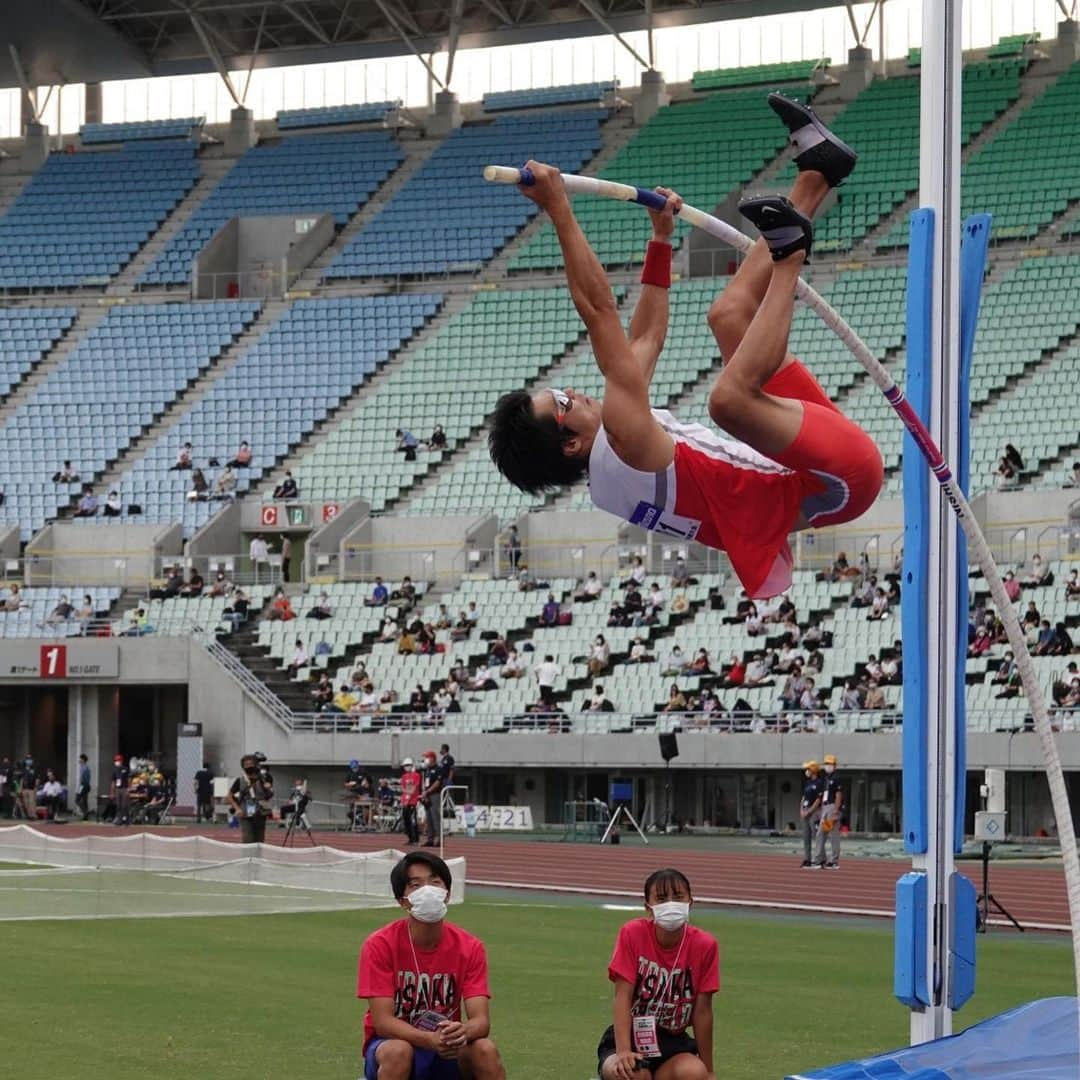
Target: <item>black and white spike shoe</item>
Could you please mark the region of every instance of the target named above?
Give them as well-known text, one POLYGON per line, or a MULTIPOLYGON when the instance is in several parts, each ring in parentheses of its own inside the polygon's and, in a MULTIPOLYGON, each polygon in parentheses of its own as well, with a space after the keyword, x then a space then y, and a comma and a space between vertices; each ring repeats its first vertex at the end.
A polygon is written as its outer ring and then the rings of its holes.
POLYGON ((744 200, 739 206, 739 212, 756 227, 768 245, 774 261, 779 261, 800 250, 805 251, 808 262, 813 240, 813 227, 810 219, 797 210, 787 198, 777 195, 767 195, 744 200))
POLYGON ((791 143, 798 151, 795 160, 799 171, 814 170, 823 174, 831 187, 836 187, 851 173, 857 162, 857 153, 828 129, 816 115, 813 109, 774 91, 768 95, 768 103, 789 130, 791 143))

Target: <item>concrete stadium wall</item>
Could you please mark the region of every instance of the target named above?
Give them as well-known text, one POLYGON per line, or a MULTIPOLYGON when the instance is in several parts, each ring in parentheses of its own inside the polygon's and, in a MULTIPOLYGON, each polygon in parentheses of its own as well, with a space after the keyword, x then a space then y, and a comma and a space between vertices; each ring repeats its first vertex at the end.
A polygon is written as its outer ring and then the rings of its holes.
POLYGON ((57 522, 44 528, 28 543, 25 553, 26 584, 36 586, 143 586, 160 575, 162 558, 180 557, 183 549, 182 527, 178 524, 82 524, 57 522))

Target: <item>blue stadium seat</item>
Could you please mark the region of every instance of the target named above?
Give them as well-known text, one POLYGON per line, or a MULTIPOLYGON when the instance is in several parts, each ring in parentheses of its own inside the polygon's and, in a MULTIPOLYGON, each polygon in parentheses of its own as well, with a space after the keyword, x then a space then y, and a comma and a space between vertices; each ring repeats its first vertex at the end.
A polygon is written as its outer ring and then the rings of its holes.
POLYGON ((196 127, 201 127, 205 122, 205 116, 137 122, 107 123, 86 123, 80 129, 80 136, 83 144, 129 142, 139 140, 147 140, 189 138, 196 127))
POLYGON ((482 103, 484 111, 489 112, 538 107, 547 107, 601 101, 607 93, 614 91, 618 85, 618 81, 606 81, 521 90, 489 92, 483 95, 482 103))
POLYGON ((279 130, 330 126, 380 121, 403 104, 401 99, 391 101, 291 110, 279 110, 276 118, 279 130))
POLYGON ((0 398, 5 397, 70 327, 76 316, 76 308, 64 307, 60 308, 0 308, 0 398))

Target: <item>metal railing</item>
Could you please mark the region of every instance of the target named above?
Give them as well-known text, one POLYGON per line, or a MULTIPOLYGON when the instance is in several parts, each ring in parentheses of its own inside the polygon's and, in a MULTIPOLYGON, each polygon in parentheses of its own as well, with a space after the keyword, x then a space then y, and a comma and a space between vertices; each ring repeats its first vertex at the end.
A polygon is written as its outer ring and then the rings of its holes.
POLYGON ((204 633, 196 636, 205 649, 244 690, 264 708, 283 730, 292 731, 294 718, 292 711, 275 695, 236 657, 219 643, 211 634, 204 633))

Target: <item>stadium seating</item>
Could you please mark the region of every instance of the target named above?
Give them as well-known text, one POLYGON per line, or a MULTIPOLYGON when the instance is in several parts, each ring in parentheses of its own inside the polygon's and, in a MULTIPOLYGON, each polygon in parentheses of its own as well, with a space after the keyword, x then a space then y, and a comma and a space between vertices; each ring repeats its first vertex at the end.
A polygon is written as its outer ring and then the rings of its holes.
POLYGON ((343 226, 403 160, 404 154, 384 130, 293 136, 249 150, 202 203, 139 280, 144 284, 171 284, 189 281, 192 261, 218 229, 234 216, 248 216, 333 213, 337 225, 343 226))
POLYGON ((107 123, 85 123, 80 129, 80 137, 83 145, 102 143, 118 143, 142 140, 189 138, 194 128, 201 127, 205 122, 205 117, 189 117, 139 122, 107 123))
POLYGON ((352 239, 326 272, 327 279, 444 272, 473 267, 490 258, 536 214, 538 207, 513 191, 483 181, 482 170, 486 164, 518 163, 531 158, 555 164, 570 173, 579 170, 601 146, 600 123, 608 116, 604 109, 554 111, 534 116, 499 117, 495 121, 463 126, 450 135, 366 227, 352 239))
POLYGON ((0 609, 0 638, 27 638, 44 636, 55 637, 77 636, 85 632, 85 627, 75 618, 63 621, 47 621, 64 596, 78 611, 82 606, 83 597, 89 594, 96 617, 105 618, 122 591, 118 588, 72 586, 63 588, 49 587, 30 587, 21 589, 20 594, 24 607, 17 611, 9 612, 0 609))
POLYGON ((70 327, 76 316, 76 308, 65 307, 61 308, 0 308, 0 398, 5 397, 62 336, 70 327))
POLYGON ((0 524, 18 524, 26 541, 76 495, 79 485, 57 485, 50 480, 67 458, 85 482, 91 480, 135 438, 141 437, 168 404, 238 337, 259 309, 252 301, 209 304, 156 304, 114 308, 34 390, 0 429, 0 461, 6 481, 6 500, 0 508, 0 524))
POLYGON ((13 288, 63 287, 72 288, 104 284, 124 267, 196 182, 199 170, 192 143, 164 141, 126 144, 122 149, 73 154, 53 153, 0 219, 0 286, 13 288))
POLYGON ((241 440, 248 441, 254 453, 250 469, 236 469, 237 493, 241 493, 292 448, 375 371, 436 311, 441 298, 437 295, 415 294, 297 301, 270 328, 121 479, 118 485, 124 504, 135 503, 143 508, 142 521, 181 521, 188 536, 221 508, 221 502, 184 499, 191 486, 191 473, 170 470, 184 441, 193 443, 195 465, 202 468, 212 488, 218 470, 206 468, 207 458, 216 457, 222 465, 233 457, 241 440))
MULTIPOLYGON (((755 89, 714 94, 661 108, 602 170, 606 179, 646 186, 662 184, 679 191, 688 203, 709 210, 728 193, 748 183, 787 142, 787 131, 767 106, 765 90, 755 89)), ((644 257, 649 225, 642 215, 607 199, 579 198, 574 209, 602 263, 611 267, 639 261, 644 257)), ((511 259, 510 270, 517 271, 562 266, 562 256, 553 227, 546 225, 511 259)), ((805 101, 811 92, 810 88, 791 95, 805 101)), ((675 236, 677 245, 687 230, 680 225, 675 236)))
MULTIPOLYGON (((962 213, 988 212, 993 215, 993 234, 998 239, 1032 238, 1080 197, 1080 133, 1073 121, 1080 101, 1080 62, 1069 69, 1011 123, 977 151, 964 165, 962 179, 962 213)), ((907 244, 907 226, 896 226, 879 245, 883 249, 907 244)), ((965 107, 965 133, 969 110, 965 107)), ((970 92, 967 79, 963 91, 970 92)), ((966 72, 981 65, 969 65, 966 72)))
POLYGON ((518 90, 489 92, 484 94, 482 101, 483 111, 490 112, 578 104, 601 101, 607 93, 614 91, 619 84, 614 81, 607 81, 518 90))
MULTIPOLYGON (((860 153, 859 165, 838 192, 836 203, 815 224, 815 249, 823 252, 849 249, 918 188, 919 77, 911 76, 874 81, 829 123, 833 130, 860 153)), ((1019 79, 1023 61, 974 62, 964 66, 961 141, 964 146, 987 124, 991 122, 1019 96, 1019 79)), ((781 189, 795 177, 794 165, 789 165, 776 181, 781 189)), ((906 225, 899 225, 889 243, 906 243, 906 225)))
POLYGON ((988 51, 988 58, 1002 58, 1022 56, 1027 45, 1037 43, 1040 37, 1039 32, 1030 32, 1021 34, 1004 36, 988 51))
POLYGON ((279 110, 276 117, 278 130, 321 127, 382 121, 389 114, 403 105, 402 101, 399 99, 390 101, 292 110, 279 110))
POLYGON ((827 69, 831 62, 828 57, 818 60, 803 60, 736 68, 697 71, 693 74, 692 84, 694 91, 709 91, 764 84, 777 85, 788 82, 808 81, 813 78, 815 71, 827 69))
POLYGON ((414 462, 395 452, 394 429, 410 429, 418 438, 425 439, 436 423, 443 424, 450 447, 469 436, 491 410, 500 394, 523 387, 577 340, 583 329, 566 289, 553 288, 481 293, 431 340, 425 342, 402 367, 394 369, 360 405, 308 454, 294 462, 293 471, 302 492, 313 498, 338 499, 360 494, 378 511, 429 468, 432 458, 422 446, 414 462))

